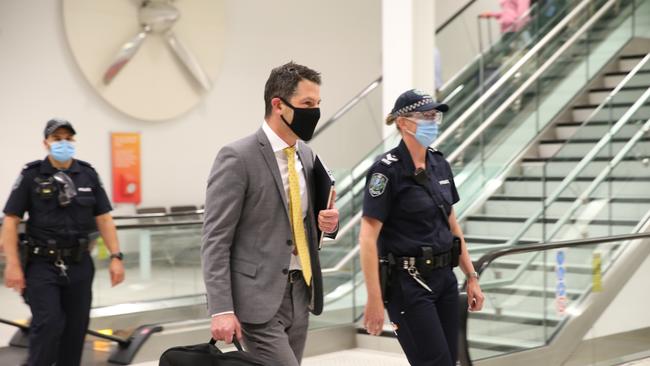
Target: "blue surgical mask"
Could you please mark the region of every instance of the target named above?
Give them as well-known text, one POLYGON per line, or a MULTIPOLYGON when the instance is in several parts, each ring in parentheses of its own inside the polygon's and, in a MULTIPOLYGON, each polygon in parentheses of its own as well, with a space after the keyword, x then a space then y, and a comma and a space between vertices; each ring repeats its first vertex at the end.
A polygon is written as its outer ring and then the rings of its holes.
POLYGON ((419 120, 415 123, 417 124, 416 132, 414 133, 408 130, 406 131, 414 136, 417 141, 424 147, 428 147, 435 141, 439 134, 439 130, 438 123, 434 121, 426 120, 419 120))
POLYGON ((50 144, 50 153, 53 158, 61 163, 66 162, 72 159, 75 153, 75 147, 70 141, 64 140, 60 140, 62 141, 57 141, 50 144))

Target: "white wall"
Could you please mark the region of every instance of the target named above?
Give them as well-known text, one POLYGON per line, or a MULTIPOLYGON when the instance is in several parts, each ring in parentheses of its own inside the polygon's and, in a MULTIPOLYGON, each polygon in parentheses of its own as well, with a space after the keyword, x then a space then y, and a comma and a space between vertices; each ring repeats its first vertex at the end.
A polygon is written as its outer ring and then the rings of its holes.
POLYGON ((618 295, 601 316, 594 324, 592 328, 585 337, 585 339, 591 339, 641 329, 650 328, 650 313, 647 306, 650 302, 650 295, 648 283, 650 276, 650 257, 648 257, 626 284, 618 295))
MULTIPOLYGON (((263 87, 271 68, 291 60, 307 65, 322 72, 323 121, 381 73, 381 47, 380 6, 371 0, 331 0, 326 2, 287 0, 245 2, 238 0, 226 0, 224 59, 214 87, 201 105, 183 117, 165 122, 145 122, 134 120, 115 110, 93 91, 79 71, 68 48, 61 18, 61 4, 53 0, 1 0, 0 5, 0 124, 3 132, 0 139, 0 201, 4 202, 16 177, 24 163, 45 156, 41 141, 44 124, 52 116, 65 117, 73 123, 78 133, 78 157, 91 162, 110 187, 109 132, 114 131, 140 131, 142 135, 142 162, 143 206, 203 203, 206 176, 216 153, 223 144, 253 132, 260 126, 263 116, 263 87)), ((335 140, 326 143, 314 140, 320 154, 340 164, 354 163, 341 157, 362 154, 349 145, 342 150, 335 140)), ((350 124, 348 134, 364 133, 354 124, 350 124)))

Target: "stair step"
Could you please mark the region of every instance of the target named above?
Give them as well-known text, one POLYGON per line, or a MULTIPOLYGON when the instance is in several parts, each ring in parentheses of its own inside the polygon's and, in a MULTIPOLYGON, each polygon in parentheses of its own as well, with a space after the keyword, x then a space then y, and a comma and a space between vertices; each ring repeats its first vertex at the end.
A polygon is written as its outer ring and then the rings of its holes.
MULTIPOLYGON (((544 198, 538 197, 523 196, 501 195, 493 195, 487 201, 496 201, 519 202, 539 202, 544 198)), ((616 203, 650 203, 650 198, 636 197, 623 197, 621 198, 612 198, 609 202, 616 203)), ((560 197, 555 201, 562 202, 573 202, 575 199, 568 197, 560 197)), ((597 200, 595 198, 590 198, 589 201, 597 200)), ((647 179, 650 181, 650 178, 647 179)))
MULTIPOLYGON (((556 289, 553 287, 547 287, 545 291, 541 286, 527 285, 516 284, 511 286, 496 288, 489 289, 489 293, 497 293, 506 295, 519 294, 525 293, 529 296, 533 296, 540 297, 545 296, 551 298, 555 298, 556 294, 556 289)), ((583 290, 578 290, 571 288, 567 288, 566 292, 569 299, 575 299, 582 295, 583 290)))
MULTIPOLYGON (((471 221, 494 222, 499 222, 522 223, 526 222, 529 218, 524 216, 490 215, 475 214, 467 217, 466 220, 471 221)), ((591 224, 600 225, 626 225, 633 226, 637 224, 638 220, 629 220, 614 219, 610 220, 594 220, 590 221, 591 224)), ((560 218, 549 217, 537 219, 536 223, 545 223, 552 224, 557 222, 560 218)), ((569 220, 569 222, 575 222, 578 220, 569 220)))
MULTIPOLYGON (((508 237, 486 236, 476 236, 470 234, 464 235, 464 239, 470 244, 501 244, 506 243, 509 239, 508 237)), ((518 242, 521 244, 533 244, 538 243, 541 241, 538 239, 527 238, 523 238, 518 242)))
MULTIPOLYGON (((584 157, 563 157, 541 158, 536 157, 534 158, 525 158, 521 161, 524 163, 557 162, 580 162, 584 157)), ((643 160, 637 157, 627 156, 620 161, 628 161, 639 162, 643 160)), ((607 162, 611 161, 611 157, 597 157, 591 160, 597 162, 607 162)))

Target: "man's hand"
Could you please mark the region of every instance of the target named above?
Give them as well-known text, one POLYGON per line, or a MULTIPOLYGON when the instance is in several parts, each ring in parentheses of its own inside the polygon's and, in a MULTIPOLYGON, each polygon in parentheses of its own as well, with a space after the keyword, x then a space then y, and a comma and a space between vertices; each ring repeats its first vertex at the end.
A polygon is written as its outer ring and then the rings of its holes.
POLYGON ((109 266, 109 272, 111 280, 112 288, 124 281, 125 276, 125 272, 122 261, 118 259, 111 259, 109 266))
POLYGON ((325 233, 330 233, 334 232, 338 228, 339 218, 339 211, 335 208, 336 192, 333 190, 329 208, 326 210, 320 210, 318 217, 318 225, 320 230, 325 233))
POLYGON ((13 289, 19 293, 22 294, 25 287, 25 283, 24 274, 20 264, 7 263, 4 273, 5 282, 5 286, 13 289))
POLYGON ((234 314, 223 314, 212 317, 211 324, 211 334, 213 338, 218 341, 223 341, 228 344, 232 343, 233 339, 233 335, 236 335, 237 339, 241 341, 242 337, 241 326, 237 318, 234 314))
POLYGON ((384 308, 383 303, 381 299, 375 300, 371 300, 369 299, 365 307, 364 318, 364 326, 367 332, 371 335, 377 336, 381 334, 383 330, 384 320, 384 308))
POLYGON ((322 232, 329 233, 335 232, 338 226, 339 218, 339 213, 338 209, 334 208, 335 209, 322 210, 319 212, 318 221, 319 228, 322 232))

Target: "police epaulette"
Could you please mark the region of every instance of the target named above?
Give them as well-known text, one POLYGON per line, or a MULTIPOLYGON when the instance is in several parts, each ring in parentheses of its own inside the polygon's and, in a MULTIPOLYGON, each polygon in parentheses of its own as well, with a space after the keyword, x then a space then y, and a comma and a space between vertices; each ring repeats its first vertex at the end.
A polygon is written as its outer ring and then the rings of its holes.
POLYGON ((442 152, 438 150, 431 147, 429 147, 428 150, 433 153, 436 153, 442 156, 443 154, 442 152))
POLYGON ((93 166, 89 163, 85 161, 80 160, 76 160, 79 164, 90 168, 94 170, 93 166))
POLYGON ((30 162, 25 165, 24 164, 23 170, 26 170, 38 167, 41 165, 42 161, 43 160, 37 160, 30 162))
POLYGON ((395 162, 399 161, 399 159, 396 155, 389 153, 388 153, 381 159, 381 163, 385 165, 386 166, 390 166, 395 162))

